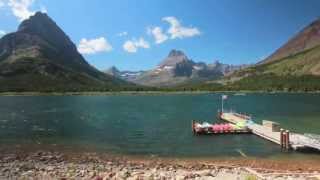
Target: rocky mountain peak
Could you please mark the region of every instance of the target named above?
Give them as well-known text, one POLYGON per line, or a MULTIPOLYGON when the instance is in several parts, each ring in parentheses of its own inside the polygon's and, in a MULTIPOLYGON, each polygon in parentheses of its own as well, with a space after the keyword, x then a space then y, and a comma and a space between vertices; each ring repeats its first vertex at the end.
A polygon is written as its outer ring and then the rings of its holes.
POLYGON ((72 50, 72 51, 76 51, 76 47, 72 42, 70 38, 64 33, 62 29, 60 29, 58 25, 45 13, 39 12, 38 12, 34 15, 29 17, 29 19, 23 21, 19 26, 17 32, 18 33, 28 34, 42 38, 53 46, 62 50, 67 49, 67 51, 72 50))
POLYGON ((118 70, 119 69, 114 66, 111 67, 104 72, 110 75, 116 76, 121 72, 118 70))
POLYGON ((112 66, 108 69, 114 71, 119 71, 117 67, 116 66, 112 66))
POLYGON ((218 66, 222 64, 219 60, 214 60, 213 63, 207 64, 213 66, 218 66))
POLYGON ((38 12, 37 13, 31 16, 27 19, 25 20, 19 25, 18 30, 20 32, 30 32, 34 31, 38 28, 43 28, 44 25, 46 25, 50 24, 51 25, 55 23, 53 21, 46 13, 38 12))
POLYGON ((179 63, 191 61, 191 59, 190 61, 186 55, 185 55, 183 51, 177 50, 173 49, 175 50, 171 50, 169 54, 159 65, 159 67, 170 66, 174 66, 179 63))
POLYGON ((19 26, 17 32, 19 32, 37 35, 43 37, 47 37, 53 35, 50 33, 53 33, 55 35, 59 34, 60 35, 65 35, 64 33, 58 26, 46 13, 38 12, 34 15, 29 17, 29 19, 24 20, 19 26))
POLYGON ((75 45, 71 40, 46 13, 37 12, 37 13, 21 23, 16 32, 10 33, 4 36, 0 40, 0 82, 3 86, 2 90, 21 89, 26 90, 55 89, 58 87, 62 89, 75 88, 86 88, 90 86, 99 87, 113 85, 117 86, 123 83, 123 81, 102 73, 88 63, 78 51, 75 45), (71 84, 75 85, 72 88, 71 84))
POLYGON ((182 52, 184 51, 178 50, 172 49, 174 50, 171 50, 168 56, 169 57, 181 56, 185 56, 186 55, 182 52))

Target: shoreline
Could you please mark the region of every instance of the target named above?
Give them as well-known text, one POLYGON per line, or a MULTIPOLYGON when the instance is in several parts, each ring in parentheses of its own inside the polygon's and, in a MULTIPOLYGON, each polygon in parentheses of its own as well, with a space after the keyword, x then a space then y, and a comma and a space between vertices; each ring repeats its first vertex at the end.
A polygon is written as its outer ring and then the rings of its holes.
POLYGON ((113 156, 108 154, 86 153, 63 153, 55 151, 42 151, 39 150, 32 152, 0 153, 0 178, 11 179, 35 178, 56 179, 144 179, 184 179, 209 178, 232 179, 263 178, 282 179, 293 178, 302 179, 308 177, 318 177, 320 174, 320 162, 310 160, 301 162, 292 160, 281 161, 261 159, 240 159, 228 160, 224 159, 208 160, 190 160, 158 158, 153 158, 147 159, 139 157, 117 156, 113 156))
POLYGON ((320 91, 309 92, 299 91, 294 92, 276 91, 269 92, 267 91, 105 91, 107 92, 91 91, 93 92, 87 91, 89 92, 0 92, 0 96, 98 96, 119 95, 169 95, 174 94, 172 95, 195 94, 209 94, 226 93, 230 93, 235 94, 239 93, 252 94, 257 93, 257 94, 261 93, 268 94, 320 94, 320 91))
POLYGON ((108 154, 86 153, 82 153, 66 154, 58 152, 40 151, 36 151, 38 152, 1 154, 0 159, 0 167, 1 165, 0 177, 15 177, 19 178, 26 177, 47 177, 48 179, 63 178, 81 178, 85 179, 96 178, 107 178, 123 179, 131 177, 134 178, 149 178, 152 176, 160 176, 177 178, 177 176, 185 178, 206 177, 222 177, 220 178, 230 177, 245 178, 251 176, 262 176, 274 174, 279 178, 298 178, 305 177, 306 174, 311 175, 318 175, 320 171, 320 162, 315 162, 309 161, 302 163, 291 161, 281 162, 270 160, 257 159, 243 160, 210 160, 206 161, 202 160, 197 161, 189 160, 166 159, 160 158, 151 159, 131 158, 124 156, 109 156, 108 154))
POLYGON ((259 179, 268 178, 281 180, 288 179, 304 179, 307 177, 320 177, 320 163, 319 158, 298 159, 292 158, 279 159, 277 158, 273 159, 262 157, 236 157, 222 156, 200 157, 173 157, 122 154, 103 151, 98 151, 89 147, 84 149, 80 148, 66 148, 58 146, 48 146, 41 144, 11 144, 1 143, 0 154, 0 179, 92 179, 96 180, 113 179, 129 179, 133 180, 146 179, 232 179, 248 180, 248 178, 259 179))

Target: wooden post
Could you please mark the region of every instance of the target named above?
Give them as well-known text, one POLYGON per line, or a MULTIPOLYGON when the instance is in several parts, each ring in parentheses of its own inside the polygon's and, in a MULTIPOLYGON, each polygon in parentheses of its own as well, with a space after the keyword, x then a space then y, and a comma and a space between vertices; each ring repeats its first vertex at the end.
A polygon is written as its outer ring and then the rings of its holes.
POLYGON ((286 141, 287 139, 286 136, 286 132, 284 132, 282 133, 283 143, 283 148, 286 149, 286 143, 287 145, 286 141))
POLYGON ((280 132, 280 143, 282 150, 284 147, 284 145, 283 140, 284 142, 283 133, 284 131, 281 127, 280 132))
POLYGON ((290 141, 289 134, 289 130, 286 130, 285 134, 286 132, 286 149, 289 150, 290 148, 290 143, 289 139, 290 141))

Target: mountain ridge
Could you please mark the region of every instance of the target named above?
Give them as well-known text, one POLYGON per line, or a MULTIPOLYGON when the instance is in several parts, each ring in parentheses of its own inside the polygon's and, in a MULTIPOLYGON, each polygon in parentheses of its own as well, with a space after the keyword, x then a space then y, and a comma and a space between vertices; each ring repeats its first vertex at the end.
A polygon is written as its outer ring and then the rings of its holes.
POLYGON ((264 60, 257 64, 261 64, 279 60, 280 59, 296 54, 305 50, 310 49, 319 45, 320 45, 320 18, 319 18, 312 22, 302 29, 296 34, 291 38, 283 45, 268 57, 264 60))
POLYGON ((127 84, 124 81, 105 74, 99 71, 89 64, 77 50, 76 46, 57 24, 45 13, 37 12, 37 13, 21 23, 16 32, 10 33, 4 36, 0 40, 0 83, 2 84, 1 91, 31 91, 48 90, 53 91, 57 90, 61 91, 68 90, 87 90, 99 88, 103 88, 107 89, 113 87, 119 87, 127 84))
POLYGON ((117 76, 120 76, 126 72, 131 72, 132 76, 129 78, 127 78, 122 75, 122 79, 146 86, 167 87, 173 87, 188 83, 200 82, 214 78, 215 79, 247 66, 248 65, 231 65, 223 64, 216 60, 213 64, 208 64, 201 62, 195 62, 187 56, 184 52, 180 50, 172 49, 164 59, 154 68, 150 70, 146 71, 139 71, 135 72, 131 71, 120 71, 113 67, 105 71, 106 73, 117 76))
POLYGON ((315 91, 320 90, 320 19, 318 19, 308 25, 291 38, 283 45, 279 48, 266 59, 252 66, 235 72, 217 81, 207 82, 207 87, 209 87, 211 82, 214 86, 219 83, 224 85, 226 89, 243 90, 291 90, 296 91, 300 90, 307 91, 315 91))

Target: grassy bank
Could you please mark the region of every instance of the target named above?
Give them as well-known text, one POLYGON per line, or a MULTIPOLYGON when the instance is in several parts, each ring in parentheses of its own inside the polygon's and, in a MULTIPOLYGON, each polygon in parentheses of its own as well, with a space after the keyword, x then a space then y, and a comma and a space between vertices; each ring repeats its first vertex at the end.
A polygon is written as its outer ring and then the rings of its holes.
POLYGON ((118 95, 153 95, 174 94, 202 94, 219 93, 223 94, 224 93, 228 94, 245 93, 249 94, 252 93, 267 93, 271 94, 278 93, 290 93, 294 94, 307 93, 320 93, 320 91, 272 91, 254 90, 230 91, 211 91, 200 90, 196 91, 109 91, 105 92, 97 91, 75 92, 0 92, 0 96, 75 96, 79 95, 92 96, 97 96, 118 95))

